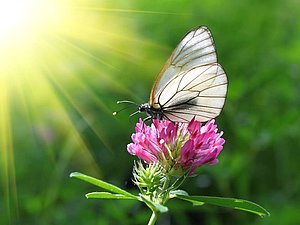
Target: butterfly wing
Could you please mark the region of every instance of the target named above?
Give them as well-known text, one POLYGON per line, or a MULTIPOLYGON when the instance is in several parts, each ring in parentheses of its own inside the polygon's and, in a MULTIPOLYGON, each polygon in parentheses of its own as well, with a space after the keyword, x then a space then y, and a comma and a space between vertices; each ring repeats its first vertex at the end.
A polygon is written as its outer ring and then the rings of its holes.
POLYGON ((227 77, 222 67, 217 62, 217 58, 213 41, 211 34, 206 27, 199 27, 189 32, 178 45, 173 52, 158 76, 153 86, 150 97, 149 103, 154 107, 161 107, 164 112, 164 118, 174 121, 181 121, 185 122, 189 121, 195 116, 197 120, 204 122, 219 115, 224 104, 227 90, 227 77))
POLYGON ((227 90, 227 80, 225 72, 217 62, 209 65, 197 66, 187 71, 183 71, 166 85, 158 95, 158 101, 164 109, 164 117, 172 121, 179 121, 186 122, 191 120, 195 116, 197 120, 204 122, 219 115, 224 104, 227 90))

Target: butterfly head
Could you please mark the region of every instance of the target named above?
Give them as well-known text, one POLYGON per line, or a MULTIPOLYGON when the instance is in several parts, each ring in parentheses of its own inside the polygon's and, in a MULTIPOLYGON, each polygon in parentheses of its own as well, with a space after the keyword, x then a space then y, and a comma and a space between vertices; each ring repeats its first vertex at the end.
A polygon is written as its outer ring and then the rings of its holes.
POLYGON ((145 113, 150 117, 153 119, 157 119, 161 120, 163 117, 164 113, 161 107, 155 107, 149 104, 150 103, 145 103, 140 105, 139 106, 138 111, 141 113, 145 113))

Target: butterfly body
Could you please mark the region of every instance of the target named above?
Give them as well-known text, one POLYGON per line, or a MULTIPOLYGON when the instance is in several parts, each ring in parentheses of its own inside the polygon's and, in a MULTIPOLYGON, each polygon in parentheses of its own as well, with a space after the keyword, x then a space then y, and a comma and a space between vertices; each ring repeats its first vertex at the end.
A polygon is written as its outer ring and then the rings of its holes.
POLYGON ((144 113, 146 113, 149 117, 149 118, 162 120, 163 119, 163 115, 164 113, 161 107, 157 106, 159 107, 156 108, 148 103, 144 103, 139 106, 139 112, 144 113))
POLYGON ((187 33, 182 40, 177 46, 158 75, 151 90, 149 102, 139 105, 139 112, 146 113, 150 118, 157 119, 166 119, 171 121, 184 122, 188 122, 194 117, 202 123, 218 116, 222 110, 227 92, 227 77, 221 65, 217 63, 217 58, 213 40, 210 32, 207 28, 202 26, 194 29, 187 33))

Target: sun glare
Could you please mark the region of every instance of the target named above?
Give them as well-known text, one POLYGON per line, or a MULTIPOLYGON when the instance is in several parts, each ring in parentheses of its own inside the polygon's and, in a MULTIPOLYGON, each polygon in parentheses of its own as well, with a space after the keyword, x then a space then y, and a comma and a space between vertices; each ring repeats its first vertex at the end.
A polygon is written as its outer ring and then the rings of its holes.
MULTIPOLYGON (((97 167, 82 134, 83 126, 92 131, 106 147, 106 150, 110 148, 100 126, 95 124, 95 118, 90 116, 90 107, 108 118, 111 114, 99 93, 105 93, 102 87, 108 88, 129 93, 134 96, 133 92, 127 90, 114 76, 118 76, 116 65, 122 65, 123 61, 138 58, 136 51, 136 42, 144 43, 130 28, 128 21, 118 15, 122 10, 115 11, 111 9, 106 1, 86 0, 82 1, 62 0, 0 0, 0 185, 4 185, 7 191, 0 198, 4 200, 5 209, 10 218, 15 218, 10 212, 15 212, 18 207, 15 167, 19 153, 25 154, 38 147, 36 154, 52 157, 49 161, 59 159, 62 154, 61 161, 56 163, 63 167, 69 163, 74 151, 81 163, 87 164, 97 171, 97 167), (109 13, 110 9, 114 13, 109 13)), ((124 13, 130 13, 126 9, 124 13)))
MULTIPOLYGON (((129 62, 132 66, 140 62, 145 62, 137 46, 151 47, 158 46, 151 41, 147 41, 135 32, 131 16, 143 13, 161 14, 161 12, 120 9, 114 8, 120 1, 70 0, 0 0, 0 186, 5 188, 0 197, 2 205, 1 215, 5 214, 9 219, 6 224, 13 224, 18 217, 19 204, 18 193, 23 188, 16 186, 22 183, 23 179, 43 176, 44 166, 51 168, 55 182, 49 179, 50 185, 46 184, 43 193, 50 193, 53 205, 58 197, 53 195, 61 186, 64 179, 58 179, 72 163, 74 159, 80 164, 96 172, 100 172, 92 152, 96 149, 102 150, 98 154, 115 151, 107 141, 106 131, 112 111, 108 106, 107 97, 111 91, 136 96, 135 90, 128 90, 122 81, 127 79, 122 70, 127 67, 129 62), (38 164, 43 164, 41 170, 30 172, 36 168, 40 168, 38 164), (101 148, 97 143, 102 143, 101 148), (21 170, 21 181, 19 176, 21 170), (31 168, 33 164, 37 166, 31 168)), ((45 199, 47 203, 41 212, 46 212, 49 205, 47 195, 45 199)))
POLYGON ((23 7, 26 7, 22 1, 3 1, 5 2, 1 2, 0 11, 0 16, 1 20, 0 21, 0 25, 1 37, 5 36, 7 34, 9 35, 16 32, 20 29, 22 29, 23 25, 26 24, 26 9, 23 7))
POLYGON ((39 55, 37 47, 46 35, 52 35, 64 25, 64 22, 68 15, 66 9, 63 5, 62 2, 46 0, 0 0, 0 63, 1 61, 0 70, 0 76, 10 77, 22 74, 22 67, 27 67, 28 59, 39 55), (18 66, 19 71, 15 71, 18 66))
POLYGON ((31 38, 39 33, 48 29, 52 29, 53 27, 58 25, 59 20, 62 19, 59 11, 60 7, 58 3, 54 1, 36 0, 0 0, 0 42, 7 45, 11 44, 18 39, 20 43, 25 38, 31 38))

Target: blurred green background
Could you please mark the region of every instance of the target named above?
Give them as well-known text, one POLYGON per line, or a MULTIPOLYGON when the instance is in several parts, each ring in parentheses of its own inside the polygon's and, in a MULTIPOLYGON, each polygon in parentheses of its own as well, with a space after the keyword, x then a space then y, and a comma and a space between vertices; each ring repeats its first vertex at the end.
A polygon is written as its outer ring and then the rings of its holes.
POLYGON ((169 202, 170 213, 162 216, 157 224, 187 225, 192 224, 212 225, 229 224, 300 225, 300 165, 300 91, 300 4, 298 0, 272 0, 265 1, 211 0, 189 1, 180 0, 124 1, 77 0, 51 1, 10 1, 1 1, 0 48, 0 224, 19 224, 44 225, 65 224, 110 224, 146 224, 151 213, 144 205, 129 201, 85 200, 84 193, 98 190, 93 186, 69 177, 70 172, 78 171, 104 180, 131 191, 137 191, 130 181, 134 157, 127 153, 126 148, 138 117, 128 119, 128 115, 137 109, 131 108, 113 117, 112 112, 121 108, 115 101, 125 99, 143 103, 148 100, 150 89, 156 75, 181 38, 191 29, 200 25, 207 25, 214 36, 219 62, 226 70, 229 80, 229 91, 224 109, 217 121, 220 130, 224 131, 226 142, 217 166, 204 166, 199 177, 190 178, 183 188, 191 194, 242 198, 256 202, 270 211, 272 216, 263 219, 249 213, 209 206, 193 207, 181 200, 169 202))

